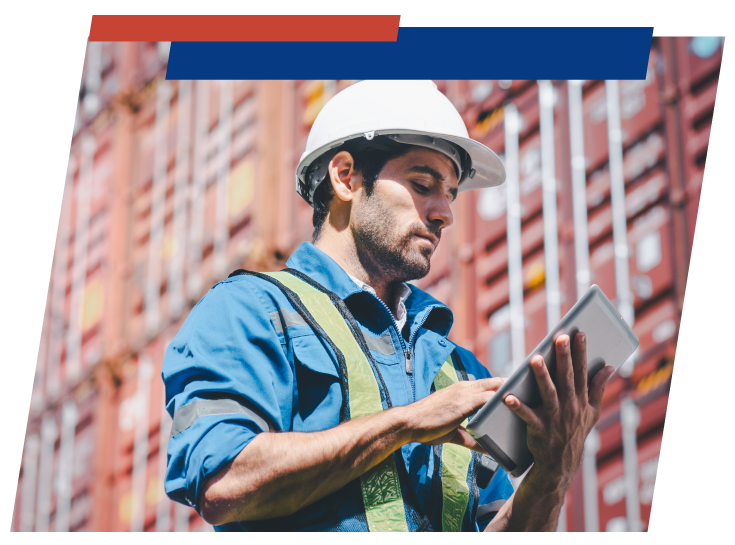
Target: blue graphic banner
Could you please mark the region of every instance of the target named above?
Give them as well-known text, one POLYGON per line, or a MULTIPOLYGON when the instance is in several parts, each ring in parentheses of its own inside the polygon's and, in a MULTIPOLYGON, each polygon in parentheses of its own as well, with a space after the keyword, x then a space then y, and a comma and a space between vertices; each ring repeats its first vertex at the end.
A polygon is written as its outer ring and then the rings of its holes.
POLYGON ((653 31, 652 27, 593 28, 589 27, 547 28, 524 27, 414 28, 399 28, 397 42, 173 42, 170 51, 167 80, 191 79, 435 79, 645 79, 653 31))

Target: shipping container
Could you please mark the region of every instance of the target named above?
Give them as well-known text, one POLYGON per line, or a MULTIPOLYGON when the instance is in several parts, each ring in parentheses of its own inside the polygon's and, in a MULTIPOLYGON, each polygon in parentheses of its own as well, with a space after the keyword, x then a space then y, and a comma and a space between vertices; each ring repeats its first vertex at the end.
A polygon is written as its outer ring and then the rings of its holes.
MULTIPOLYGON (((598 477, 598 503, 600 507, 599 517, 600 531, 628 531, 629 525, 626 508, 626 487, 622 454, 607 461, 600 466, 598 477)), ((638 498, 640 505, 640 518, 642 522, 642 530, 647 531, 653 495, 661 442, 661 433, 657 433, 641 442, 638 449, 638 498)))
MULTIPOLYGON (((620 411, 620 399, 627 396, 643 400, 640 430, 646 433, 663 426, 668 396, 661 394, 671 376, 680 313, 675 296, 677 274, 681 274, 674 251, 679 243, 672 213, 670 170, 676 157, 666 143, 656 68, 661 64, 653 47, 645 82, 620 82, 623 137, 623 177, 626 188, 625 207, 627 218, 628 267, 635 314, 634 329, 642 343, 633 368, 615 375, 606 389, 603 417, 609 420, 602 432, 601 463, 620 447, 620 424, 609 424, 610 415, 620 411)), ((503 186, 477 192, 474 261, 476 267, 478 339, 474 346, 477 356, 496 374, 508 374, 512 360, 509 324, 505 190, 503 186)), ((614 302, 616 297, 608 157, 605 86, 600 82, 584 83, 584 136, 587 177, 587 206, 591 283, 598 283, 614 302)), ((527 290, 533 262, 538 272, 543 270, 543 231, 540 198, 534 202, 530 192, 521 191, 522 219, 521 247, 525 285, 524 307, 526 348, 529 352, 545 334, 545 290, 542 271, 540 284, 531 294, 527 290)), ((717 78, 699 84, 698 94, 683 96, 689 132, 684 138, 688 154, 686 208, 690 249, 693 234, 717 78)), ((503 104, 488 100, 488 110, 474 127, 468 122, 470 133, 503 152, 503 104)), ((520 162, 521 188, 533 174, 540 179, 540 157, 538 134, 533 132, 520 137, 520 162)), ((649 515, 655 472, 651 462, 641 472, 646 474, 645 492, 641 492, 641 518, 646 526, 649 515)), ((577 504, 576 513, 569 512, 567 522, 583 530, 582 486, 571 489, 568 502, 577 504)), ((601 530, 621 527, 605 503, 601 516, 601 530)), ((643 437, 640 447, 645 458, 656 455, 660 444, 643 437)), ((473 101, 469 100, 465 120, 473 120, 473 101)), ((561 157, 557 147, 557 176, 562 176, 559 162, 570 159, 561 157)), ((574 275, 574 269, 561 267, 561 276, 574 275)), ((445 279, 442 292, 451 292, 451 279, 445 279)), ((493 85, 484 85, 484 92, 494 93, 493 85)), ((570 305, 573 294, 562 294, 570 305)), ((560 240, 566 235, 564 228, 560 225, 560 240)), ((570 220, 560 213, 560 224, 570 220)), ((502 97, 506 103, 515 98, 511 95, 502 97)))

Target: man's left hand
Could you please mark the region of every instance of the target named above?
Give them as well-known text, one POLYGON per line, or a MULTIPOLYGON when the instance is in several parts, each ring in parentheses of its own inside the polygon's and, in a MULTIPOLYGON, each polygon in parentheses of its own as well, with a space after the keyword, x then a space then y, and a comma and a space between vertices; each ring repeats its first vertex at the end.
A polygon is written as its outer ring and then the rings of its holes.
POLYGON ((556 360, 556 386, 552 380, 547 367, 541 356, 535 356, 530 363, 537 381, 543 404, 532 410, 512 394, 505 398, 506 405, 527 424, 527 437, 529 449, 534 456, 534 475, 548 489, 563 494, 568 489, 581 461, 585 439, 600 416, 603 395, 606 382, 615 369, 608 365, 596 373, 588 388, 587 376, 586 339, 584 333, 578 332, 572 344, 568 335, 561 335, 555 340, 556 360))

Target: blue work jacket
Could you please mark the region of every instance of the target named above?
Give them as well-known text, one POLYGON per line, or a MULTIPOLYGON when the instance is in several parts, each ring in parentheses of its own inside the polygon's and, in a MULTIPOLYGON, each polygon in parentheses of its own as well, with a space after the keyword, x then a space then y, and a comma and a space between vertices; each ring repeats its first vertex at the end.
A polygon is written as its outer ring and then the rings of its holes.
MULTIPOLYGON (((325 430, 339 424, 342 396, 335 355, 301 318, 284 294, 274 285, 257 277, 241 275, 218 282, 196 305, 166 350, 162 371, 168 412, 174 419, 169 443, 165 490, 171 499, 199 509, 198 501, 204 481, 236 457, 258 433, 273 431, 309 432, 325 430)), ((401 335, 388 308, 378 298, 357 286, 336 262, 307 241, 296 250, 286 265, 302 272, 344 300, 360 326, 384 380, 393 406, 402 406, 428 396, 439 367, 455 349, 471 379, 491 376, 471 353, 447 340, 453 318, 449 308, 413 285, 406 301, 407 320, 401 335), (407 373, 405 349, 412 353, 413 373, 407 373)), ((427 509, 433 469, 432 447, 412 442, 402 447, 403 460, 422 509, 427 509)), ((479 490, 478 522, 481 530, 513 490, 507 474, 500 467, 487 487, 479 490)), ((227 523, 216 530, 264 530, 259 522, 227 523)))

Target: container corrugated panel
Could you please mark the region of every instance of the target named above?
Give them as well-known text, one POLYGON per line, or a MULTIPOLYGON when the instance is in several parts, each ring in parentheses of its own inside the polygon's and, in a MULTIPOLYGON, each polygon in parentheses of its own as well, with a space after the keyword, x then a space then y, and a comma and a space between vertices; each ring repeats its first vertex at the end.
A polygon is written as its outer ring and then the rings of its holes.
POLYGON ((432 284, 422 287, 427 293, 441 302, 447 305, 450 305, 453 292, 453 286, 451 276, 444 276, 434 280, 432 284))
MULTIPOLYGON (((665 204, 659 203, 629 221, 628 231, 630 287, 634 295, 634 306, 638 309, 645 304, 670 289, 673 285, 672 250, 672 239, 670 225, 670 214, 665 204)), ((612 234, 608 234, 597 241, 590 251, 590 267, 592 274, 592 283, 598 284, 611 301, 616 298, 615 259, 612 234)))
MULTIPOLYGON (((672 337, 665 340, 639 357, 635 368, 629 377, 624 377, 619 373, 614 374, 606 386, 603 402, 602 414, 597 428, 604 429, 617 419, 621 396, 626 395, 637 401, 645 401, 651 398, 658 398, 663 393, 667 392, 672 374, 676 343, 676 338, 672 337)), ((603 435, 602 455, 618 447, 618 434, 607 430, 603 435)), ((658 417, 663 422, 666 407, 664 399, 663 411, 659 400, 654 409, 647 405, 647 421, 654 422, 658 417)))
POLYGON ((518 101, 518 97, 527 90, 536 86, 536 82, 531 80, 470 80, 466 82, 465 93, 466 110, 460 112, 464 119, 471 137, 482 142, 493 150, 501 149, 503 145, 502 127, 503 117, 503 104, 508 100, 518 101))
MULTIPOLYGON (((539 117, 538 96, 536 82, 524 82, 519 88, 521 93, 512 99, 518 109, 521 119, 521 128, 519 138, 519 155, 522 220, 525 221, 541 208, 541 163, 540 140, 538 131, 539 117)), ((477 239, 475 243, 479 248, 483 247, 489 248, 505 236, 506 222, 506 196, 505 185, 494 188, 488 188, 477 192, 477 209, 475 231, 477 239)), ((472 109, 465 116, 470 136, 484 143, 502 157, 504 148, 503 121, 503 109, 501 105, 494 110, 479 114, 477 122, 472 126, 472 109)))
POLYGON ((151 265, 158 266, 159 296, 153 299, 162 326, 166 316, 176 314, 171 304, 168 282, 174 257, 180 252, 186 252, 189 265, 181 276, 182 285, 186 286, 190 276, 196 273, 202 282, 200 295, 239 265, 248 250, 256 166, 253 153, 256 145, 256 84, 252 82, 227 83, 232 109, 221 111, 222 89, 218 82, 209 82, 209 101, 204 106, 206 117, 203 128, 196 114, 201 86, 197 82, 186 99, 181 96, 181 83, 173 86, 166 119, 157 119, 155 93, 148 93, 138 116, 138 129, 135 136, 138 170, 134 179, 133 264, 134 270, 131 289, 131 327, 133 339, 144 339, 146 335, 146 293, 149 289, 151 265), (186 244, 189 225, 192 220, 193 205, 184 198, 185 232, 176 234, 174 220, 177 178, 184 177, 183 185, 187 188, 196 183, 194 169, 197 153, 203 154, 205 186, 203 197, 204 213, 200 257, 189 255, 198 250, 186 244), (166 175, 163 188, 154 190, 153 184, 157 123, 165 123, 166 175), (215 237, 221 223, 218 219, 218 205, 223 183, 227 194, 225 246, 223 267, 215 267, 213 263, 221 258, 215 247, 215 237), (183 119, 187 121, 190 146, 186 155, 179 156, 177 148, 180 139, 184 137, 181 124, 183 119), (151 218, 154 192, 165 196, 156 218, 151 218), (160 251, 150 249, 152 228, 164 230, 157 243, 160 251), (196 130, 204 130, 203 149, 196 148, 196 130), (153 254, 161 261, 157 264, 149 262, 153 254), (178 167, 176 162, 183 159, 183 165, 178 167), (226 115, 226 120, 220 120, 220 114, 226 115))
POLYGON ((684 136, 684 159, 686 182, 686 217, 690 252, 693 245, 705 173, 709 143, 716 102, 721 58, 717 53, 706 59, 701 59, 689 51, 689 60, 699 68, 693 71, 701 76, 701 80, 689 85, 691 74, 686 71, 680 75, 684 82, 682 86, 692 88, 692 92, 684 95, 682 101, 682 114, 685 131, 684 136))
MULTIPOLYGON (((492 319, 492 315, 508 302, 507 243, 504 237, 492 250, 479 257, 476 262, 476 272, 479 286, 477 304, 478 318, 483 324, 492 319)), ((542 214, 538 213, 523 228, 521 236, 521 244, 523 256, 524 289, 528 291, 543 283, 545 278, 545 268, 543 253, 544 238, 542 214)))
POLYGON ((465 87, 467 112, 472 114, 476 117, 479 113, 495 109, 510 95, 526 84, 525 80, 506 81, 488 80, 465 80, 465 87))
MULTIPOLYGON (((600 465, 598 469, 598 483, 599 491, 598 498, 600 531, 624 531, 627 527, 625 500, 625 486, 622 453, 600 465)), ((647 530, 653 495, 662 435, 659 431, 641 442, 638 447, 638 461, 640 513, 644 531, 647 530)))
MULTIPOLYGON (((521 164, 527 163, 527 168, 521 167, 521 211, 524 222, 521 233, 521 240, 523 257, 543 246, 543 218, 540 212, 541 208, 541 178, 540 151, 537 135, 521 148, 521 164)), ((480 286, 486 285, 489 289, 501 275, 505 275, 507 283, 507 243, 505 237, 505 213, 502 217, 503 226, 500 238, 495 241, 488 251, 479 254, 477 260, 477 273, 480 286)), ((498 307, 501 302, 495 297, 484 295, 482 286, 479 291, 478 302, 478 311, 488 319, 490 313, 498 307)), ((487 188, 479 195, 479 199, 487 198, 495 188, 487 188)), ((478 236, 482 238, 483 229, 478 227, 478 236)), ((502 195, 502 206, 505 207, 505 196, 502 195)), ((495 191, 497 198, 501 199, 499 191, 495 191)))
MULTIPOLYGON (((641 504, 640 509, 644 532, 650 516, 663 431, 665 423, 676 351, 676 344, 669 344, 650 354, 629 379, 626 393, 638 406, 640 417, 636 432, 637 438, 639 491, 641 504)), ((620 418, 620 392, 607 402, 597 428, 600 433, 600 448, 598 452, 598 484, 601 496, 597 499, 600 511, 600 529, 610 531, 625 529, 624 519, 626 515, 625 494, 622 460, 622 430, 620 418)), ((614 383, 612 380, 608 387, 607 395, 614 383)))
POLYGON ((170 416, 163 415, 164 407, 163 385, 159 377, 164 348, 174 333, 170 328, 165 335, 154 340, 144 351, 152 363, 153 369, 149 387, 149 393, 146 399, 141 398, 142 392, 138 367, 141 360, 129 362, 124 372, 124 377, 117 396, 119 404, 116 440, 117 446, 111 471, 115 481, 113 506, 115 513, 113 520, 114 530, 127 531, 136 512, 140 508, 143 517, 141 523, 145 530, 155 529, 157 512, 160 501, 167 504, 171 501, 162 496, 163 485, 160 470, 160 455, 166 456, 165 451, 160 451, 160 433, 162 416, 170 423, 170 416), (139 433, 141 424, 145 427, 147 440, 138 447, 143 447, 146 461, 143 466, 135 467, 136 434, 139 433), (134 489, 134 481, 137 471, 144 471, 142 492, 134 489), (147 410, 147 414, 143 415, 140 411, 147 410))
MULTIPOLYGON (((689 248, 692 248, 698 214, 701 192, 701 185, 695 188, 691 186, 687 188, 686 205, 685 203, 688 233, 688 240, 689 248)), ((704 170, 700 170, 697 174, 701 182, 703 176, 704 170)))
MULTIPOLYGON (((626 148, 643 137, 661 123, 661 112, 655 68, 656 52, 651 50, 646 80, 619 81, 621 124, 623 134, 623 144, 626 148)), ((585 152, 588 172, 592 172, 607 162, 608 151, 606 91, 604 82, 599 81, 586 90, 583 96, 585 152)))
POLYGON ((722 59, 723 45, 723 38, 713 37, 695 37, 693 38, 681 38, 677 40, 677 48, 678 72, 679 80, 682 91, 687 92, 694 90, 707 80, 718 76, 722 59))
MULTIPOLYGON (((476 260, 478 289, 477 305, 479 325, 477 346, 488 347, 488 360, 492 362, 494 352, 503 360, 506 354, 507 334, 505 322, 496 313, 505 316, 508 310, 504 307, 508 302, 505 186, 481 190, 477 195, 476 235, 478 256, 476 260)), ((523 91, 514 101, 521 109, 522 125, 519 155, 522 226, 521 242, 524 259, 524 288, 526 292, 543 283, 545 276, 543 252, 544 238, 542 200, 541 149, 538 128, 539 117, 537 88, 534 81, 520 87, 523 91)), ((541 291, 529 300, 530 292, 524 300, 524 312, 527 320, 526 343, 529 353, 547 333, 545 291, 541 291)), ((560 146, 555 146, 557 177, 560 177, 560 166, 564 158, 560 156, 560 146)), ((555 131, 559 139, 560 125, 556 111, 555 131)), ((570 298, 561 294, 564 300, 570 298)), ((495 374, 499 371, 496 364, 495 374)), ((561 270, 562 277, 566 271, 561 270)))
POLYGON ((52 443, 41 441, 38 456, 33 467, 22 466, 17 492, 13 529, 18 531, 22 515, 33 530, 38 530, 39 512, 45 502, 39 502, 39 490, 46 490, 51 499, 45 515, 40 518, 47 521, 49 530, 57 530, 60 523, 57 519, 62 504, 67 505, 64 527, 74 531, 90 529, 90 523, 92 506, 90 499, 95 471, 93 459, 96 428, 95 415, 96 398, 93 385, 88 377, 75 391, 67 391, 61 397, 64 406, 69 405, 75 413, 72 420, 63 420, 60 405, 47 407, 43 414, 31 419, 28 426, 28 435, 42 436, 42 420, 50 420, 55 428, 55 439, 52 443), (34 473, 35 486, 32 492, 36 500, 29 513, 22 514, 24 478, 34 473), (71 458, 62 457, 62 450, 71 454, 71 458), (62 493, 61 486, 69 492, 62 493))
POLYGON ((717 89, 718 80, 715 78, 699 88, 693 93, 684 95, 682 99, 682 123, 684 131, 683 137, 685 172, 687 188, 701 184, 700 172, 704 169, 708 147, 717 89))
MULTIPOLYGON (((539 112, 537 86, 534 82, 526 86, 522 94, 514 100, 518 107, 522 121, 519 146, 519 164, 521 208, 523 226, 541 212, 542 199, 541 146, 539 130, 539 112)), ((504 238, 507 220, 505 215, 506 199, 505 185, 494 188, 488 188, 477 192, 477 211, 476 222, 477 244, 488 249, 504 238)), ((555 150, 557 180, 561 175, 561 166, 563 161, 568 161, 568 157, 562 156, 561 148, 558 144, 560 136, 559 108, 554 111, 556 143, 555 150)), ((499 133, 495 139, 495 152, 503 151, 502 133, 502 112, 500 112, 498 123, 499 133)))
POLYGON ((70 237, 67 249, 68 255, 67 293, 66 308, 67 320, 78 319, 77 326, 81 328, 81 344, 82 356, 80 360, 82 366, 95 364, 101 355, 99 328, 103 313, 105 296, 107 285, 108 236, 109 228, 107 209, 112 181, 113 164, 110 149, 110 130, 103 130, 97 135, 96 142, 97 152, 92 170, 85 181, 86 189, 89 193, 89 202, 86 212, 86 220, 82 225, 78 225, 79 204, 78 199, 84 194, 78 172, 76 187, 72 200, 72 217, 67 229, 70 237), (79 292, 75 294, 74 278, 75 259, 80 259, 81 273, 84 277, 86 268, 86 279, 81 277, 75 279, 83 284, 75 286, 79 292), (76 309, 71 306, 79 304, 76 309))
MULTIPOLYGON (((624 151, 623 160, 623 174, 626 185, 640 179, 665 160, 665 147, 663 135, 658 131, 654 131, 646 136, 624 151)), ((587 196, 588 208, 591 212, 610 198, 610 182, 608 164, 605 165, 588 175, 587 196)))
MULTIPOLYGON (((86 236, 87 244, 85 255, 86 267, 86 279, 80 302, 81 306, 79 310, 82 347, 82 367, 96 364, 102 355, 101 322, 104 313, 105 295, 108 282, 107 265, 109 258, 109 250, 108 235, 110 230, 108 212, 114 169, 114 155, 112 145, 112 126, 108 124, 95 132, 96 151, 89 185, 90 197, 88 222, 82 228, 82 232, 75 232, 74 236, 82 240, 86 236)), ((76 227, 74 223, 72 229, 76 227)))

